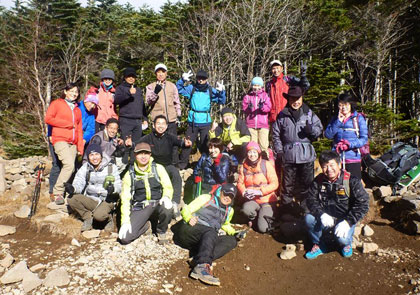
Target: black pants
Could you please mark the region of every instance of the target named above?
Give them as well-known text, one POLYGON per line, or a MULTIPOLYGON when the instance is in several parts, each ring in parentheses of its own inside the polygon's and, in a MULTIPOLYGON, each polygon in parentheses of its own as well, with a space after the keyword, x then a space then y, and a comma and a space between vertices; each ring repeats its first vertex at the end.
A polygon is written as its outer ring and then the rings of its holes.
POLYGON ((302 207, 306 208, 305 201, 308 190, 314 178, 314 163, 312 162, 299 164, 289 163, 283 164, 282 169, 283 180, 282 181, 282 202, 284 205, 292 203, 294 196, 296 201, 300 203, 302 207))
MULTIPOLYGON (((199 133, 200 135, 200 140, 201 141, 197 142, 197 147, 201 153, 208 152, 208 146, 207 148, 208 138, 208 133, 211 127, 211 125, 199 126, 194 126, 191 124, 189 124, 186 133, 186 137, 190 139, 192 143, 196 142, 196 140, 199 133)), ((191 147, 189 148, 183 148, 181 154, 179 163, 179 167, 180 169, 184 169, 187 167, 190 153, 191 153, 192 148, 191 147)))
POLYGON ((180 221, 171 228, 174 232, 174 243, 189 250, 194 258, 195 263, 200 264, 205 263, 210 264, 215 260, 223 256, 236 247, 237 242, 235 237, 226 235, 219 237, 217 231, 213 228, 199 224, 191 226, 184 221, 180 221))
POLYGON ((354 163, 346 163, 345 166, 345 170, 349 172, 351 175, 357 177, 360 181, 362 177, 361 172, 361 162, 356 162, 354 163))
POLYGON ((133 119, 122 117, 120 117, 119 120, 120 125, 121 135, 125 141, 126 137, 131 135, 133 143, 138 143, 140 139, 142 136, 142 125, 143 121, 140 119, 133 119))
MULTIPOLYGON (((177 146, 174 146, 173 151, 172 159, 172 163, 173 165, 177 165, 179 161, 179 151, 177 146)), ((170 122, 168 125, 167 132, 170 134, 177 136, 177 126, 175 122, 170 122)))
POLYGON ((173 195, 172 201, 173 201, 178 204, 180 203, 181 198, 182 184, 182 180, 178 169, 173 165, 166 165, 165 168, 171 180, 174 192, 173 195))

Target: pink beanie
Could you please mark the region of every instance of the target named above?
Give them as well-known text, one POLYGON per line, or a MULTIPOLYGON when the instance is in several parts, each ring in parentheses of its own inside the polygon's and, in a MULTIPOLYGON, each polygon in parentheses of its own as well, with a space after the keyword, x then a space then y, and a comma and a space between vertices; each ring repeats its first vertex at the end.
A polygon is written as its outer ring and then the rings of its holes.
POLYGON ((250 141, 247 146, 247 151, 254 149, 260 154, 261 154, 261 149, 258 143, 251 141, 250 141))

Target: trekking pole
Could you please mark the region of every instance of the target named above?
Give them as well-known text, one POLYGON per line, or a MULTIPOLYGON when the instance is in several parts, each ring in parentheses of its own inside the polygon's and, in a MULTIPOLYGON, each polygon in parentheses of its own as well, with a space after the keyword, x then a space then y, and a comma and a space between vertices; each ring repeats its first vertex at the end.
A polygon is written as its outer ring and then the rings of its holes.
POLYGON ((345 151, 343 151, 342 154, 342 160, 343 166, 343 170, 346 170, 345 165, 345 151))
POLYGON ((35 187, 32 197, 31 204, 31 210, 28 216, 28 219, 32 219, 30 218, 35 215, 37 207, 37 205, 39 201, 41 185, 42 181, 43 173, 45 169, 45 165, 44 163, 40 163, 35 169, 35 172, 37 172, 37 175, 35 187))

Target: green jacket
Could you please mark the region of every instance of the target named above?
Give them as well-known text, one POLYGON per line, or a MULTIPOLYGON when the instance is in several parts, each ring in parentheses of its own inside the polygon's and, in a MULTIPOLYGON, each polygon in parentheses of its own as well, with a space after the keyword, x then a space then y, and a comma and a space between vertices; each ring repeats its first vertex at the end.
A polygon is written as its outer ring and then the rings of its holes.
POLYGON ((247 126, 244 121, 234 115, 233 116, 233 123, 229 126, 223 123, 223 127, 218 126, 214 132, 209 131, 209 138, 220 138, 225 146, 231 142, 235 146, 240 146, 244 143, 249 142, 251 138, 249 130, 247 126))

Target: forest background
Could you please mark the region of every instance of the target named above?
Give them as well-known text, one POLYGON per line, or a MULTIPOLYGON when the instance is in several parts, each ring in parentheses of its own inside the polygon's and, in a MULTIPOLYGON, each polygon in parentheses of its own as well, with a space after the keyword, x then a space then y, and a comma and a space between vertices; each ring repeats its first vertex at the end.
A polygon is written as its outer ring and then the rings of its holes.
MULTIPOLYGON (((191 0, 186 3, 164 4, 158 13, 148 8, 135 9, 129 5, 119 5, 116 0, 89 0, 87 6, 83 8, 77 0, 30 0, 25 2, 16 0, 14 7, 8 9, 0 7, 0 145, 6 158, 48 154, 44 115, 51 100, 58 97, 67 83, 74 82, 80 84, 82 96, 90 86, 99 86, 99 72, 105 67, 113 69, 117 77, 116 85, 120 83, 122 70, 129 65, 137 69, 139 86, 143 88, 154 80, 153 66, 162 62, 169 67, 169 80, 176 81, 184 71, 204 69, 209 72, 211 84, 223 80, 227 88, 227 105, 234 108, 239 116, 242 97, 248 91, 252 77, 261 75, 266 82, 271 77, 269 62, 275 58, 284 62, 285 73, 300 76, 299 63, 304 60, 308 61, 308 78, 312 86, 304 98, 320 117, 325 127, 336 112, 336 97, 342 91, 350 91, 359 99, 359 107, 369 118, 371 151, 379 153, 397 141, 410 141, 418 145, 420 132, 420 1, 388 0, 233 0, 203 1, 191 0)), ((331 144, 325 138, 315 143, 318 150, 325 148, 331 144)), ((184 102, 182 115, 186 116, 187 106, 184 102)), ((218 116, 219 108, 215 108, 214 118, 218 116)))

